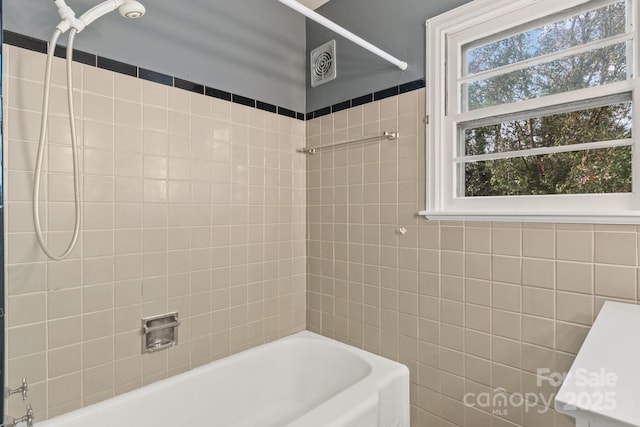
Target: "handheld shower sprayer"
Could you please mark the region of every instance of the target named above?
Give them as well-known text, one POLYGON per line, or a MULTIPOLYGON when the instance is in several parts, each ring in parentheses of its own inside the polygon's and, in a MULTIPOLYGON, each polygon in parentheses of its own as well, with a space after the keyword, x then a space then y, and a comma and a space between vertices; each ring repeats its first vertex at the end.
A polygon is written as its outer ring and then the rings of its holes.
POLYGON ((81 213, 77 138, 73 97, 72 60, 75 35, 81 31, 97 19, 117 9, 123 17, 134 19, 144 16, 146 10, 142 4, 134 0, 107 0, 90 9, 77 19, 74 11, 66 4, 65 0, 54 0, 61 22, 57 25, 49 43, 48 48, 45 76, 39 143, 37 154, 33 187, 33 212, 34 226, 38 242, 44 253, 52 260, 63 260, 72 252, 76 244, 79 234, 81 222, 81 213), (52 253, 44 239, 41 228, 40 214, 39 210, 42 167, 46 142, 48 119, 52 64, 55 48, 60 35, 70 30, 66 53, 67 95, 73 164, 74 197, 75 217, 73 235, 67 248, 60 256, 52 253))
POLYGON ((133 19, 142 17, 146 12, 144 5, 134 0, 107 0, 95 6, 87 11, 77 19, 73 10, 66 4, 65 0, 54 0, 61 20, 57 27, 63 34, 72 27, 76 32, 80 32, 97 19, 117 9, 123 17, 133 19))
POLYGON ((142 17, 146 12, 145 7, 140 3, 136 1, 130 1, 124 3, 118 8, 119 12, 123 17, 131 19, 136 19, 142 17))

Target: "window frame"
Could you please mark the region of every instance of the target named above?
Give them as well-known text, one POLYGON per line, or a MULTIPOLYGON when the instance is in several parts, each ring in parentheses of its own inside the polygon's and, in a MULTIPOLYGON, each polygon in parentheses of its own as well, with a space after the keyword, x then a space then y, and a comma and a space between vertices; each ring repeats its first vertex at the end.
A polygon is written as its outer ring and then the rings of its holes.
POLYGON ((463 48, 475 42, 511 32, 516 34, 529 24, 586 5, 591 8, 616 2, 607 0, 572 0, 561 2, 553 0, 475 0, 470 3, 427 21, 427 113, 429 117, 426 150, 426 210, 419 213, 433 220, 478 220, 532 222, 623 223, 640 224, 640 81, 638 74, 640 70, 639 24, 638 0, 627 0, 631 21, 636 24, 631 30, 633 46, 628 65, 633 76, 626 80, 522 101, 463 112, 459 86, 462 78, 463 48), (457 197, 455 186, 460 180, 454 158, 459 145, 459 124, 492 117, 524 115, 554 107, 562 110, 562 106, 586 104, 591 100, 630 93, 632 105, 632 118, 635 128, 632 137, 632 192, 616 194, 582 194, 560 195, 457 197), (449 100, 447 94, 455 93, 449 100))

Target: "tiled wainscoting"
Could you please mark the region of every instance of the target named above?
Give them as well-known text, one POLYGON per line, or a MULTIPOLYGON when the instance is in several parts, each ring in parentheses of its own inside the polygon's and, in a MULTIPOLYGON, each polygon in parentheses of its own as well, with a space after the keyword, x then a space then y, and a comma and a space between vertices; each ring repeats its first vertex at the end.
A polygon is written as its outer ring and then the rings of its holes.
POLYGON ((638 238, 636 226, 497 223, 437 223, 415 216, 424 206, 425 147, 424 123, 425 88, 307 121, 307 146, 324 145, 387 131, 400 131, 401 139, 325 151, 307 158, 308 289, 307 328, 407 364, 411 372, 412 425, 418 427, 445 426, 483 427, 488 426, 562 427, 574 425, 572 420, 535 404, 552 399, 555 387, 537 368, 548 368, 547 374, 567 371, 602 303, 607 299, 638 303, 638 238), (515 406, 483 406, 484 399, 495 389, 514 395, 515 406), (519 404, 518 396, 527 396, 532 405, 519 404), (402 236, 400 226, 408 230, 402 236))
MULTIPOLYGON (((78 246, 67 262, 48 262, 36 244, 31 211, 33 172, 39 125, 45 55, 5 45, 3 78, 6 205, 8 385, 16 387, 25 375, 31 384, 29 399, 39 419, 55 416, 307 327, 315 331, 407 364, 411 371, 412 426, 483 427, 566 427, 573 421, 541 405, 553 399, 555 372, 566 372, 602 303, 608 299, 638 303, 638 231, 635 226, 545 224, 430 222, 415 214, 424 207, 425 89, 415 82, 312 112, 302 121, 302 115, 254 101, 255 108, 78 63, 74 65, 83 195, 83 231, 78 246), (140 355, 141 317, 179 310, 181 322, 178 346, 153 354, 140 355), (305 157, 295 149, 359 139, 387 131, 400 133, 400 140, 358 144, 305 157), (513 397, 511 407, 482 405, 497 393, 513 397), (524 395, 530 404, 517 403, 524 395)), ((42 207, 45 235, 55 251, 63 250, 71 235, 73 216, 71 160, 64 94, 63 62, 56 58, 42 207)), ((11 399, 8 413, 24 413, 23 401, 11 399)))
MULTIPOLYGON (((38 136, 46 55, 5 45, 3 51, 4 130, 7 271, 8 366, 7 383, 16 388, 24 375, 30 383, 29 402, 40 420, 119 394, 238 351, 305 328, 305 156, 294 152, 305 144, 305 121, 80 64, 74 63, 83 207, 83 229, 78 245, 67 261, 48 262, 36 242, 31 211, 33 172, 38 136), (141 318, 175 310, 180 312, 179 344, 167 351, 141 355, 141 318)), ((66 114, 64 61, 55 59, 48 150, 45 160, 47 175, 42 182, 42 224, 51 247, 57 252, 64 250, 73 230, 73 204, 70 139, 66 114)), ((8 411, 12 415, 24 413, 24 401, 12 397, 8 411)))

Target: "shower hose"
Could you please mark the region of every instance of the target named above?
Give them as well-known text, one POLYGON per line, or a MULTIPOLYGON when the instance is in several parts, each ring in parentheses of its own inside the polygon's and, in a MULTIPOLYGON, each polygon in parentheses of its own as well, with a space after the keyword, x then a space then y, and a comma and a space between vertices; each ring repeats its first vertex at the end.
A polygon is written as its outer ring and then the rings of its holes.
POLYGON ((51 70, 54 53, 61 31, 56 29, 49 42, 46 65, 41 124, 33 188, 33 215, 35 230, 38 242, 44 253, 53 260, 63 260, 71 253, 75 246, 79 235, 81 220, 81 211, 79 189, 78 147, 77 140, 73 94, 72 60, 73 44, 76 33, 76 29, 71 29, 66 50, 66 68, 68 105, 73 164, 74 201, 75 213, 75 218, 73 235, 67 248, 60 256, 52 253, 43 237, 39 210, 42 167, 46 144, 51 78, 51 70))

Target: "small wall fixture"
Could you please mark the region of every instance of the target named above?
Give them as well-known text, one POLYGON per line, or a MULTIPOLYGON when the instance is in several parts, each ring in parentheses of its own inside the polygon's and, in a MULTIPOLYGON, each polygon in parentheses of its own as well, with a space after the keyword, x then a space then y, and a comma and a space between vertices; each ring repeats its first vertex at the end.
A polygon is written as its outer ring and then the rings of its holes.
POLYGON ((20 393, 23 401, 27 399, 27 394, 29 389, 26 377, 22 378, 22 386, 14 389, 11 389, 7 387, 5 387, 5 398, 8 398, 14 394, 16 394, 20 393))
POLYGON ((177 329, 180 324, 177 311, 171 313, 149 317, 142 319, 142 353, 153 352, 167 348, 177 344, 178 340, 178 333, 177 329))
POLYGON ((26 427, 33 427, 34 423, 34 412, 31 405, 26 405, 26 414, 20 418, 14 418, 10 416, 5 416, 4 423, 0 425, 6 427, 15 427, 19 424, 26 423, 26 427))

